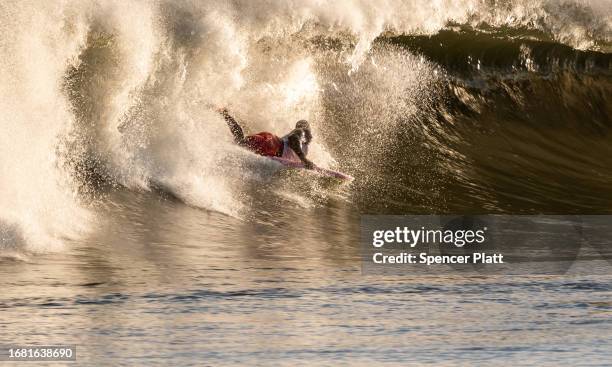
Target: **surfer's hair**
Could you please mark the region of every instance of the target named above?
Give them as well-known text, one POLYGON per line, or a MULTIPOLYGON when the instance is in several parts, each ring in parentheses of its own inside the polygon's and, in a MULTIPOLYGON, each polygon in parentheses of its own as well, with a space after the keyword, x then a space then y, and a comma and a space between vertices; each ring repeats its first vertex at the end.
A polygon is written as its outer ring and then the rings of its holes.
POLYGON ((310 129, 310 126, 308 121, 306 120, 300 120, 296 122, 295 128, 298 129, 310 129))

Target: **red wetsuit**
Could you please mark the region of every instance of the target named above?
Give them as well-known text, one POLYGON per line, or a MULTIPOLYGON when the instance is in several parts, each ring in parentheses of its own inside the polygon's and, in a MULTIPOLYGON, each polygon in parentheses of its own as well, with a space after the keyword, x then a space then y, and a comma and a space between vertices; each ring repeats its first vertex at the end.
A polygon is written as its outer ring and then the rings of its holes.
POLYGON ((268 132, 261 132, 253 135, 249 135, 245 137, 242 129, 236 120, 228 113, 227 109, 222 109, 221 112, 231 131, 234 136, 235 142, 258 154, 265 156, 281 156, 283 152, 283 147, 284 145, 281 139, 277 136, 268 132))
POLYGON ((271 133, 267 132, 262 132, 252 135, 246 136, 244 140, 244 144, 246 147, 254 152, 263 156, 271 156, 280 157, 283 152, 283 143, 281 139, 277 136, 271 133))

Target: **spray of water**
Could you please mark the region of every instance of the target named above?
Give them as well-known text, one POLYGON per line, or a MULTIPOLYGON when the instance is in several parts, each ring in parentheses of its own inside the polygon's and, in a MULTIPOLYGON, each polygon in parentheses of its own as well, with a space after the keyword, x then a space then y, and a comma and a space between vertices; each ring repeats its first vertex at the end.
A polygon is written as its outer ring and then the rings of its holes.
POLYGON ((266 130, 282 135, 299 119, 310 119, 317 138, 312 151, 313 159, 323 165, 335 165, 340 158, 358 170, 360 157, 377 147, 366 137, 383 136, 403 117, 409 116, 437 76, 435 68, 420 58, 394 49, 372 49, 373 42, 382 32, 432 34, 450 23, 537 28, 556 40, 579 48, 597 48, 612 41, 610 1, 551 1, 422 0, 369 2, 355 1, 180 1, 54 1, 6 1, 0 3, 0 79, 0 247, 33 250, 58 249, 69 239, 79 238, 91 226, 96 199, 95 188, 102 183, 141 191, 161 187, 193 205, 239 217, 246 201, 237 193, 246 180, 259 180, 275 167, 233 146, 225 124, 210 106, 228 106, 251 132, 266 130), (341 137, 351 130, 357 143, 351 155, 330 145, 347 144, 341 137))

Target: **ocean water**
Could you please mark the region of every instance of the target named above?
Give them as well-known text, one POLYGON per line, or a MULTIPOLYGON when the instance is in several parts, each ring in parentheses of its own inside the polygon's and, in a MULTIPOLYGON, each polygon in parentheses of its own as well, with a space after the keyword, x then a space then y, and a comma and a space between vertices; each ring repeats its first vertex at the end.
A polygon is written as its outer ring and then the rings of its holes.
POLYGON ((75 344, 78 365, 510 365, 612 365, 611 281, 610 275, 508 276, 430 275, 379 276, 362 274, 359 241, 362 214, 611 214, 612 148, 612 2, 605 0, 414 1, 374 2, 132 1, 7 1, 0 3, 0 232, 0 344, 75 344), (354 175, 354 182, 341 183, 305 172, 290 171, 234 146, 228 128, 213 106, 227 106, 249 132, 270 131, 283 136, 299 118, 310 120, 315 138, 309 155, 316 164, 354 175))
MULTIPOLYGON (((286 212, 249 223, 150 195, 123 192, 115 194, 102 213, 113 219, 85 240, 70 243, 70 250, 19 261, 3 261, 0 275, 3 280, 2 313, 2 341, 21 344, 52 343, 77 345, 77 365, 369 365, 373 364, 416 365, 606 365, 612 361, 610 346, 612 302, 610 276, 467 276, 463 274, 422 276, 370 276, 361 274, 358 238, 358 215, 341 201, 307 212, 286 212)), ((283 208, 271 206, 270 211, 283 208)))

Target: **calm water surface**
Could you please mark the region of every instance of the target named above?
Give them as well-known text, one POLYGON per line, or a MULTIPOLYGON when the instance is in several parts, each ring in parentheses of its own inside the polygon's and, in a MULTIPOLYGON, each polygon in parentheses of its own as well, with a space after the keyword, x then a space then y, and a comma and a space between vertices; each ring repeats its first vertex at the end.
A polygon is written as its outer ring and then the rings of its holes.
POLYGON ((488 364, 499 365, 608 365, 612 363, 612 290, 609 277, 465 277, 461 276, 413 277, 362 276, 360 267, 358 237, 359 213, 345 201, 298 210, 282 210, 282 203, 259 208, 257 219, 237 219, 197 209, 156 195, 117 192, 100 211, 106 219, 86 241, 68 244, 64 252, 3 260, 0 267, 2 288, 0 329, 3 343, 76 344, 79 365, 347 365, 424 365, 488 364))

